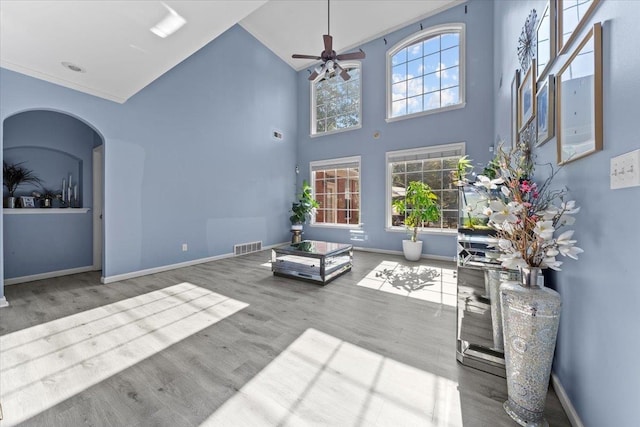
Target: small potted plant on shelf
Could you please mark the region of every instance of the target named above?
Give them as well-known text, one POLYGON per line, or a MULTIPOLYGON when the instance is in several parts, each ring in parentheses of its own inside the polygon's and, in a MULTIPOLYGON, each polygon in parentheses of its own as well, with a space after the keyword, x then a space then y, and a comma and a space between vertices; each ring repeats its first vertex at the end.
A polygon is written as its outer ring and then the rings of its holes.
POLYGON ((3 183, 8 192, 8 197, 6 200, 5 207, 10 208, 15 208, 15 191, 20 185, 30 183, 36 184, 41 182, 39 178, 30 170, 21 165, 25 162, 14 164, 9 164, 3 161, 3 183))
POLYGON ((420 259, 422 252, 422 248, 423 242, 417 239, 418 234, 418 230, 423 224, 438 221, 440 218, 440 209, 437 196, 428 185, 420 181, 412 181, 408 185, 404 199, 399 199, 393 202, 393 208, 400 214, 405 216, 405 225, 407 229, 411 230, 410 239, 403 240, 403 252, 406 259, 410 261, 416 261, 420 259))
POLYGON ((36 191, 32 192, 32 196, 38 200, 39 200, 42 208, 53 208, 53 200, 62 198, 61 192, 55 190, 51 190, 44 187, 42 187, 40 192, 36 191))
POLYGON ((308 218, 319 205, 316 200, 312 196, 312 189, 308 182, 304 179, 298 201, 292 203, 292 209, 291 207, 292 214, 290 217, 292 235, 292 243, 296 243, 301 241, 301 237, 303 226, 306 222, 308 218))

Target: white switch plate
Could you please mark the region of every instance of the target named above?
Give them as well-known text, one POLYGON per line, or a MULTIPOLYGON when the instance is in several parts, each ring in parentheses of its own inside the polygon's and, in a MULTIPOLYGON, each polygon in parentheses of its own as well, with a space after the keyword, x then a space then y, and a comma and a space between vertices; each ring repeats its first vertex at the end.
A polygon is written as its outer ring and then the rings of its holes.
POLYGON ((610 189, 618 189, 637 186, 640 186, 640 149, 612 158, 610 162, 610 189))
POLYGON ((182 251, 186 251, 188 250, 188 246, 187 243, 183 243, 182 246, 182 251))

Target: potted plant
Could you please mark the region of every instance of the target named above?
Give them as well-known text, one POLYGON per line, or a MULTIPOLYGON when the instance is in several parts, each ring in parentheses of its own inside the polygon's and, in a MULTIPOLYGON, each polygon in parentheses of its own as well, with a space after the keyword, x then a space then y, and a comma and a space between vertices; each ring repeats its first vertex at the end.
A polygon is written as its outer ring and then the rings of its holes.
POLYGON ((51 190, 44 187, 42 187, 40 192, 36 191, 32 192, 32 196, 38 200, 39 200, 42 208, 52 208, 54 199, 61 199, 62 197, 61 193, 55 190, 51 190))
POLYGON ((20 185, 28 183, 40 183, 40 180, 32 171, 21 166, 24 163, 10 164, 3 162, 3 183, 8 192, 8 197, 5 206, 8 208, 15 208, 15 191, 20 185))
POLYGON ((409 239, 403 240, 403 252, 406 259, 410 261, 415 261, 419 260, 422 252, 422 246, 423 242, 417 239, 418 233, 418 228, 423 226, 424 223, 434 222, 440 220, 440 209, 437 196, 426 183, 418 181, 412 181, 408 185, 404 199, 400 199, 393 202, 393 208, 399 213, 405 215, 405 226, 412 231, 409 239))
POLYGON ((291 207, 292 214, 290 217, 292 235, 292 242, 295 243, 301 241, 301 236, 303 225, 314 210, 320 206, 312 196, 312 189, 308 182, 304 179, 298 201, 292 203, 292 209, 291 207))

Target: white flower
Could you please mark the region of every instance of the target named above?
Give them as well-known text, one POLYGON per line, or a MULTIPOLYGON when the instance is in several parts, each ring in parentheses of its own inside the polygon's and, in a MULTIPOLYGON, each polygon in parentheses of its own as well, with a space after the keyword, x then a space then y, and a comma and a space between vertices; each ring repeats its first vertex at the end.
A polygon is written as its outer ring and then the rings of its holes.
POLYGON ((574 224, 575 222, 575 218, 569 215, 563 214, 562 214, 557 221, 558 226, 570 226, 574 224))
POLYGON ((559 255, 560 252, 554 247, 548 248, 545 252, 546 257, 554 257, 558 255, 559 255))
POLYGON ((490 216, 493 221, 497 223, 510 222, 516 222, 517 218, 515 212, 519 211, 519 205, 510 203, 506 206, 501 200, 494 200, 490 202, 490 208, 493 212, 490 216))
POLYGON ((521 256, 520 252, 511 253, 503 254, 498 258, 501 262, 502 266, 508 269, 517 269, 522 267, 526 267, 528 266, 525 260, 521 256))
POLYGON ((540 265, 542 268, 547 267, 557 271, 561 271, 561 269, 559 268, 562 263, 561 261, 557 261, 554 257, 547 257, 549 258, 544 258, 540 265))
POLYGON ((490 217, 493 213, 493 212, 490 207, 485 207, 483 211, 483 214, 486 216, 490 217))
POLYGON ((502 186, 501 189, 501 191, 505 197, 510 197, 511 193, 507 186, 502 186))
POLYGON ((538 221, 535 226, 533 230, 534 233, 544 240, 550 240, 553 236, 554 229, 552 221, 538 221))
POLYGON ((556 239, 556 243, 561 246, 568 245, 572 245, 576 243, 576 240, 571 240, 572 235, 573 237, 574 230, 569 230, 564 232, 556 239))
POLYGON ((477 182, 474 183, 475 186, 484 187, 488 190, 497 189, 497 185, 502 183, 503 185, 504 181, 502 177, 495 179, 491 179, 486 176, 482 175, 478 175, 477 178, 477 182))
POLYGON ((562 210, 564 214, 574 214, 579 212, 580 208, 581 207, 575 207, 575 201, 568 201, 570 202, 565 202, 561 203, 560 209, 562 210))
POLYGON ((559 246, 559 251, 563 256, 567 256, 574 259, 578 259, 577 254, 585 252, 581 248, 574 246, 565 245, 563 246, 559 246))

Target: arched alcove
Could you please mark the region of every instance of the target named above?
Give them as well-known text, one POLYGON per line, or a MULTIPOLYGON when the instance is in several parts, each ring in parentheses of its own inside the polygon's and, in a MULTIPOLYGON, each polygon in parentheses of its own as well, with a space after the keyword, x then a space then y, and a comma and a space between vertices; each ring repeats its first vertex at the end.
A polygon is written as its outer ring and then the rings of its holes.
MULTIPOLYGON (((13 115, 3 120, 3 161, 9 164, 20 164, 33 172, 42 182, 22 185, 16 191, 16 196, 31 196, 34 191, 42 193, 43 189, 50 190, 55 194, 62 194, 63 182, 65 186, 65 194, 73 193, 73 200, 68 198, 63 202, 59 199, 54 200, 52 208, 44 208, 37 204, 35 209, 3 209, 3 256, 4 284, 11 284, 91 270, 100 269, 102 253, 102 238, 101 211, 94 215, 94 205, 102 206, 102 157, 100 148, 104 140, 94 128, 81 119, 62 112, 46 110, 28 110, 13 115), (100 184, 96 189, 94 185, 94 179, 100 184), (95 161, 101 162, 95 168, 95 161), (101 154, 96 157, 96 150, 101 154)), ((7 196, 6 186, 3 190, 3 196, 7 196)))

